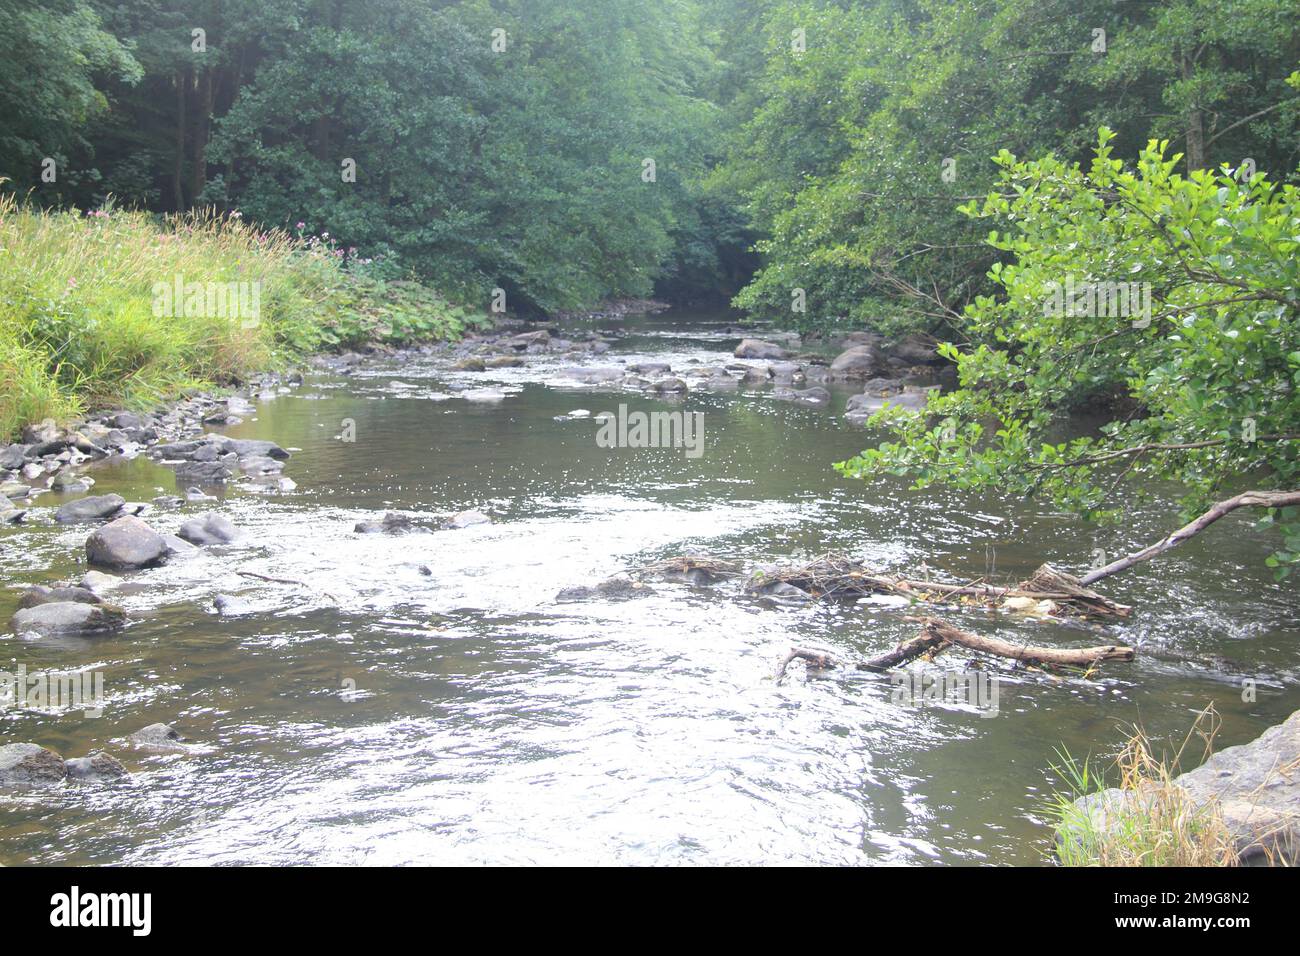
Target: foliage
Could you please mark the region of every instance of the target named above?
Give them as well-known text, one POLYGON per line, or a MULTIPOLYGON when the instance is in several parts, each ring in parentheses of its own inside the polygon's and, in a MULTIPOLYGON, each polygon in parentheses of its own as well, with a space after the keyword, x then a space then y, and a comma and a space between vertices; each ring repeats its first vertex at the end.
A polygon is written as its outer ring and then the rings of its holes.
POLYGON ((205 214, 169 217, 160 223, 145 213, 108 211, 86 215, 43 211, 0 196, 0 437, 8 436, 28 422, 46 417, 64 418, 86 408, 116 405, 149 406, 190 387, 211 383, 224 384, 310 349, 357 346, 373 340, 397 344, 455 337, 476 318, 427 289, 410 282, 386 282, 351 273, 346 256, 328 245, 250 226, 239 219, 205 214), (159 314, 159 284, 169 286, 179 279, 183 283, 245 283, 259 290, 260 305, 255 323, 232 311, 172 309, 159 314))
MULTIPOLYGON (((1052 157, 1026 162, 1001 152, 1002 187, 965 212, 1006 227, 990 233, 989 244, 1010 258, 989 271, 1002 295, 978 297, 965 313, 973 344, 944 350, 958 367, 961 388, 930 400, 924 417, 886 409, 873 419, 896 437, 836 467, 857 478, 880 472, 914 475, 919 487, 942 481, 962 488, 999 487, 1010 493, 1047 495, 1055 504, 1094 518, 1112 517, 1159 481, 1176 480, 1186 488, 1185 512, 1199 511, 1240 475, 1257 476, 1264 485, 1294 488, 1300 478, 1300 400, 1300 266, 1297 261, 1300 189, 1272 182, 1260 170, 1248 178, 1230 168, 1181 175, 1166 143, 1148 143, 1132 170, 1112 156, 1111 132, 1103 129, 1094 159, 1087 170, 1052 157), (1053 434, 1070 410, 1100 405, 1108 420, 1094 432, 1060 442, 1053 434)), ((1280 563, 1293 562, 1293 525, 1280 563)))

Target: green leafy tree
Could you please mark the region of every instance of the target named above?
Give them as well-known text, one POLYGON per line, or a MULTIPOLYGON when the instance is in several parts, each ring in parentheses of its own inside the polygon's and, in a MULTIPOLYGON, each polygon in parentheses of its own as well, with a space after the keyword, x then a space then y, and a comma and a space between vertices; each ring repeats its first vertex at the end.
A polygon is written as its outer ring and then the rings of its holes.
MULTIPOLYGON (((962 488, 996 487, 1023 495, 1038 494, 1091 518, 1116 517, 1159 482, 1176 481, 1185 486, 1184 511, 1198 511, 1245 476, 1292 489, 1300 482, 1300 263, 1300 189, 1245 170, 1176 172, 1183 158, 1163 143, 1149 143, 1131 169, 1112 156, 1111 132, 1104 129, 1089 168, 1051 157, 1025 162, 1004 151, 998 157, 1000 187, 965 212, 998 225, 987 241, 1008 259, 989 272, 1000 294, 978 297, 965 312, 973 342, 965 348, 948 345, 945 352, 958 366, 960 389, 931 398, 924 415, 914 417, 888 407, 874 418, 893 438, 836 467, 856 478, 882 472, 913 475, 919 487, 941 482, 962 488), (1095 432, 1062 439, 1069 414, 1083 407, 1106 410, 1106 421, 1095 432)), ((1281 567, 1297 560, 1294 513, 1282 515, 1286 542, 1270 560, 1281 567)))

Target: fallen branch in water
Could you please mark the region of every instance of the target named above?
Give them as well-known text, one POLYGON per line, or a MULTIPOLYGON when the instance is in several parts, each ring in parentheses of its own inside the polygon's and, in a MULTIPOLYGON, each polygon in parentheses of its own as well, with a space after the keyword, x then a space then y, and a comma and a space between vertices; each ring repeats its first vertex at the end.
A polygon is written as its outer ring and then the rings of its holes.
POLYGON ((870 571, 854 560, 840 555, 826 555, 807 564, 756 572, 744 585, 751 594, 764 594, 781 585, 796 589, 813 598, 851 599, 876 594, 893 595, 927 603, 978 604, 1015 610, 1031 610, 1045 615, 1093 618, 1127 618, 1133 610, 1085 587, 1080 580, 1047 564, 1042 565, 1028 580, 1016 586, 1004 587, 978 583, 953 583, 889 576, 870 571))
POLYGON ((1161 554, 1179 545, 1229 513, 1243 507, 1277 508, 1300 505, 1300 491, 1248 491, 1216 504, 1202 515, 1155 544, 1090 572, 1079 579, 1079 584, 1085 586, 1161 554))
MULTIPOLYGON (((919 635, 901 643, 888 652, 853 665, 857 670, 884 671, 930 652, 938 653, 953 645, 1026 663, 1053 666, 1090 667, 1106 661, 1128 662, 1135 658, 1135 650, 1124 645, 1107 645, 1082 648, 1059 648, 1017 644, 1000 639, 973 634, 938 618, 920 618, 922 628, 919 635)), ((840 665, 829 653, 793 647, 777 669, 776 678, 781 679, 792 660, 803 659, 812 667, 826 670, 840 665)))

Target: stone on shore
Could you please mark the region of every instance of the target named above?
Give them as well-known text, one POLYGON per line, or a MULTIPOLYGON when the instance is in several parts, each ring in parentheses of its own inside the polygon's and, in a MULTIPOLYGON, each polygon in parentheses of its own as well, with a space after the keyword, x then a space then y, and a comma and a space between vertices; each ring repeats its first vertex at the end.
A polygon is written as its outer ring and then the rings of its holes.
MULTIPOLYGON (((1185 792, 1192 806, 1199 808, 1216 806, 1235 842, 1238 858, 1243 862, 1265 861, 1272 853, 1292 867, 1300 862, 1300 775, 1293 769, 1300 765, 1300 710, 1279 725, 1272 726, 1253 742, 1216 752, 1200 767, 1175 777, 1173 782, 1185 792)), ((1112 788, 1080 798, 1075 805, 1090 816, 1094 828, 1100 832, 1117 822, 1114 816, 1137 805, 1135 793, 1112 788)), ((1068 829, 1057 832, 1058 844, 1076 838, 1068 829)))

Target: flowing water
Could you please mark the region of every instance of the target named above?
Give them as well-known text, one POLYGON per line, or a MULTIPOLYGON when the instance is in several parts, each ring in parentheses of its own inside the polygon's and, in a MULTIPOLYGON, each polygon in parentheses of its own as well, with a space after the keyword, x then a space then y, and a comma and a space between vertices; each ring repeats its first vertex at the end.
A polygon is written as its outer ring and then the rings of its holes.
MULTIPOLYGON (((450 372, 446 360, 400 358, 343 375, 317 372, 227 433, 275 440, 295 452, 287 470, 298 490, 272 497, 231 490, 219 501, 146 516, 161 531, 215 505, 240 526, 244 540, 132 575, 119 600, 133 621, 122 633, 90 639, 0 637, 0 670, 103 672, 104 712, 0 710, 0 741, 35 741, 72 758, 103 747, 133 770, 128 782, 0 794, 0 864, 810 863, 1043 863, 1052 838, 1043 811, 1059 746, 1077 755, 1114 749, 1124 725, 1140 720, 1153 735, 1180 735, 1209 701, 1224 718, 1218 746, 1243 743, 1300 706, 1300 602, 1261 565, 1264 536, 1234 516, 1178 551, 1105 584, 1105 592, 1136 607, 1132 621, 1103 630, 973 611, 948 615, 974 630, 1037 643, 1131 643, 1138 661, 1108 665, 1092 680, 1000 669, 996 714, 957 702, 911 706, 884 677, 838 669, 813 678, 797 663, 779 684, 772 671, 792 644, 824 648, 848 659, 882 651, 916 632, 904 609, 877 604, 774 605, 744 598, 736 585, 653 584, 652 597, 558 604, 557 591, 688 551, 760 561, 842 551, 882 569, 1020 580, 1045 560, 1078 572, 1099 546, 1113 555, 1155 539, 1174 521, 1171 504, 1143 510, 1123 527, 1097 530, 1035 502, 909 490, 904 480, 849 482, 829 467, 867 444, 868 436, 842 419, 844 392, 824 411, 778 402, 765 392, 693 393, 681 404, 555 382, 556 358, 488 373, 450 372), (594 419, 565 417, 573 409, 616 412, 618 407, 703 413, 704 450, 600 448, 594 419), (197 744, 189 754, 152 755, 127 748, 120 738, 156 720, 175 725, 197 744), (354 524, 396 510, 426 526, 403 534, 354 534, 354 524), (440 519, 469 507, 491 514, 493 524, 442 531, 440 519), (243 613, 218 616, 215 595, 237 596, 243 613), (503 391, 497 402, 466 400, 463 388, 503 391), (1245 678, 1256 681, 1255 700, 1242 700, 1245 678)), ((627 333, 598 365, 645 360, 723 365, 738 340, 725 315, 671 313, 599 322, 627 333)), ((0 575, 8 585, 78 577, 86 526, 56 526, 35 513, 31 525, 0 531, 0 575)), ((142 501, 178 491, 173 473, 143 457, 94 467, 95 491, 142 501)), ((953 652, 920 669, 962 668, 969 656, 953 652)), ((15 590, 0 591, 0 621, 14 609, 15 590)))

